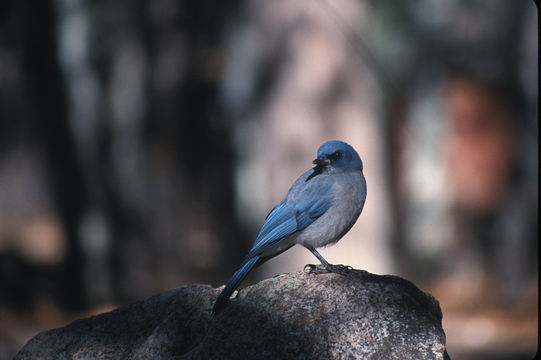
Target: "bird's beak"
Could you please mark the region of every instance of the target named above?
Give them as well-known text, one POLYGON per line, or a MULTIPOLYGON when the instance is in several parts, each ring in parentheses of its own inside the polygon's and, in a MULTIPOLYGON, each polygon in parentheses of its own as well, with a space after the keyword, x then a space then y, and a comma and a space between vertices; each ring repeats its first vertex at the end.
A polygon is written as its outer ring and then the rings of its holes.
POLYGON ((317 159, 313 160, 313 162, 312 163, 318 166, 324 166, 328 164, 329 162, 329 160, 322 156, 319 156, 317 159))

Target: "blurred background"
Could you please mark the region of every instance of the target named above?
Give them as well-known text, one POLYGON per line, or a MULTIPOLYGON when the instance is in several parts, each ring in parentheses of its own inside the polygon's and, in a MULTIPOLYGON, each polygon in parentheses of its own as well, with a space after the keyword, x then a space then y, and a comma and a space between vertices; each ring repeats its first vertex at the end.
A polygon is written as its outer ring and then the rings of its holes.
MULTIPOLYGON (((451 359, 531 359, 537 350, 538 308, 538 13, 533 1, 479 0, 377 0, 272 0, 198 1, 8 0, 0 3, 0 358, 9 358, 38 332, 190 283, 223 284, 242 261, 270 209, 281 199, 297 176, 309 168, 319 145, 329 139, 342 139, 354 145, 363 160, 368 186, 368 199, 359 221, 342 241, 321 253, 331 262, 348 264, 371 272, 403 276, 440 300, 451 359)), ((295 271, 317 261, 306 249, 294 248, 262 266, 245 284, 286 271, 295 271)))

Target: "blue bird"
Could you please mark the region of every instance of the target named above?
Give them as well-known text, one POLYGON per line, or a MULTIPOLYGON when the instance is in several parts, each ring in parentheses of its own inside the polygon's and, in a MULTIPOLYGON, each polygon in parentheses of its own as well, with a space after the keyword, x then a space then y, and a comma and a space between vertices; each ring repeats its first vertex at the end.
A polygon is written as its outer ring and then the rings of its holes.
POLYGON ((212 313, 217 315, 228 302, 231 295, 251 270, 268 260, 280 254, 296 244, 302 245, 314 254, 322 265, 308 265, 312 273, 332 272, 342 274, 347 273, 349 266, 329 264, 315 248, 331 245, 340 240, 352 227, 362 211, 367 194, 366 183, 363 173, 363 164, 358 154, 349 144, 336 140, 325 142, 320 146, 314 161, 315 167, 302 174, 294 183, 283 200, 270 211, 251 249, 246 256, 239 270, 234 273, 215 302, 212 313))

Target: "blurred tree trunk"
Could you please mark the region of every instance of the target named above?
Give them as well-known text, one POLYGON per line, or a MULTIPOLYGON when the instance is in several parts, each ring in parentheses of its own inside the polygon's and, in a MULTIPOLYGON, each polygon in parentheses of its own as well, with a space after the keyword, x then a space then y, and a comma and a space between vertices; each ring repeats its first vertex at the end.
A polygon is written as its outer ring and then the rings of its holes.
POLYGON ((158 257, 153 262, 158 275, 170 286, 195 280, 222 279, 224 271, 229 273, 241 260, 246 244, 235 219, 233 176, 235 164, 235 156, 231 147, 232 123, 222 105, 220 95, 223 68, 224 48, 224 37, 239 6, 239 2, 183 2, 155 1, 148 3, 150 36, 146 40, 146 46, 149 56, 149 107, 150 111, 145 119, 147 131, 145 135, 153 171, 149 172, 148 184, 150 193, 156 195, 149 199, 150 237, 156 240, 155 250, 158 257))
POLYGON ((27 114, 31 128, 30 141, 43 149, 47 164, 50 181, 56 202, 56 206, 63 223, 68 246, 68 253, 58 270, 58 276, 53 276, 54 296, 60 304, 69 308, 79 308, 84 305, 81 276, 81 251, 78 239, 78 227, 85 202, 85 190, 72 136, 68 125, 66 113, 66 97, 63 79, 57 59, 56 20, 53 8, 53 1, 32 1, 18 0, 11 3, 13 10, 21 68, 28 105, 27 114))

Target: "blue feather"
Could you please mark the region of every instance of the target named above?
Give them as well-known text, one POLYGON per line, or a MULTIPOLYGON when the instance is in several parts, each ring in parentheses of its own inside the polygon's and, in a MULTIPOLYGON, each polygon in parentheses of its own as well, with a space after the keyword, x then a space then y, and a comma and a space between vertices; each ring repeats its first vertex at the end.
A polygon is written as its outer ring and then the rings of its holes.
POLYGON ((323 197, 319 199, 315 199, 301 204, 295 205, 298 210, 296 214, 296 220, 299 231, 307 227, 327 211, 332 204, 332 197, 328 196, 329 197, 323 197))
POLYGON ((229 300, 230 296, 245 278, 247 275, 256 265, 261 259, 259 256, 256 256, 244 263, 239 270, 237 270, 229 280, 226 285, 224 289, 220 294, 217 299, 213 307, 212 314, 218 314, 229 300))
POLYGON ((282 202, 274 208, 268 216, 252 248, 245 258, 245 261, 257 255, 261 255, 266 251, 278 245, 278 243, 286 240, 303 230, 312 223, 327 210, 332 204, 332 196, 326 196, 313 199, 300 204, 290 204, 282 202))
POLYGON ((282 202, 281 202, 271 211, 261 229, 253 245, 253 250, 263 245, 268 242, 279 239, 287 235, 290 235, 297 231, 297 225, 295 221, 295 208, 282 202))

